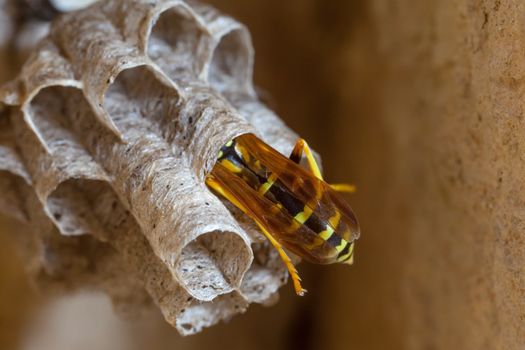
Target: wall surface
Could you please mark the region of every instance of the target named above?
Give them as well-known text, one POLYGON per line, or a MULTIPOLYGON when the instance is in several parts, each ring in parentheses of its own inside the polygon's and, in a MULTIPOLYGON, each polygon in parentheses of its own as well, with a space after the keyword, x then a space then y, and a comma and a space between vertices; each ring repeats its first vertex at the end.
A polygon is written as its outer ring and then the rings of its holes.
POLYGON ((525 346, 525 279, 524 190, 522 178, 525 173, 524 161, 523 78, 525 63, 525 9, 522 1, 446 1, 415 5, 408 1, 398 1, 395 5, 377 1, 372 11, 376 25, 380 61, 385 65, 385 78, 382 82, 380 123, 385 125, 392 138, 389 148, 393 164, 385 170, 393 175, 389 185, 392 189, 379 201, 391 206, 388 211, 391 216, 382 222, 384 233, 403 240, 394 244, 401 267, 397 289, 401 297, 401 313, 406 316, 405 340, 409 348, 520 349, 525 346))

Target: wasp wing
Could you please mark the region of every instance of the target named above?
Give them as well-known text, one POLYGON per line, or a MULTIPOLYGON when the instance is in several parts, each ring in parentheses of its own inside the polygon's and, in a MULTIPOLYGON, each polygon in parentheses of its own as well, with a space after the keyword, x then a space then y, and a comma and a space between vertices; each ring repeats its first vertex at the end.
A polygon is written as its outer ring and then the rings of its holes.
POLYGON ((315 263, 326 264, 331 263, 336 261, 338 252, 313 231, 304 225, 298 223, 295 219, 276 203, 274 203, 254 190, 239 177, 231 173, 222 164, 217 163, 210 174, 208 182, 214 182, 213 188, 236 206, 260 225, 280 243, 289 250, 307 260, 315 263))
POLYGON ((333 190, 331 186, 308 171, 301 166, 278 152, 252 134, 245 134, 236 139, 239 146, 248 154, 250 159, 258 160, 263 167, 258 167, 260 172, 260 176, 268 177, 269 173, 275 174, 277 178, 277 185, 283 186, 297 198, 315 212, 319 219, 327 223, 347 241, 351 242, 359 237, 359 226, 353 210, 340 194, 333 190))

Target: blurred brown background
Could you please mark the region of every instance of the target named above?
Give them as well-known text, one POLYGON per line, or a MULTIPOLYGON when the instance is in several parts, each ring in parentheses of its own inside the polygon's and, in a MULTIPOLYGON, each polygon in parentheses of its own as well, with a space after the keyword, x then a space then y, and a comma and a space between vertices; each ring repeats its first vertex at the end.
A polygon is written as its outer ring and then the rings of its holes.
MULTIPOLYGON (((303 298, 294 297, 291 288, 282 290, 282 299, 274 308, 252 307, 248 313, 190 338, 181 339, 156 315, 136 325, 120 325, 118 320, 107 322, 120 330, 107 333, 106 348, 198 349, 218 346, 233 349, 525 349, 525 234, 524 143, 525 5, 520 1, 445 0, 437 2, 373 0, 288 0, 214 0, 210 2, 247 25, 251 31, 256 50, 255 80, 262 94, 279 115, 322 155, 327 180, 335 182, 351 181, 358 185, 358 193, 349 199, 361 222, 362 236, 357 245, 355 266, 319 267, 301 263, 300 268, 309 295, 303 298)), ((9 235, 0 234, 0 334, 13 348, 18 335, 36 334, 23 320, 34 320, 37 315, 20 311, 33 298, 20 274, 21 268, 8 246, 9 235)))

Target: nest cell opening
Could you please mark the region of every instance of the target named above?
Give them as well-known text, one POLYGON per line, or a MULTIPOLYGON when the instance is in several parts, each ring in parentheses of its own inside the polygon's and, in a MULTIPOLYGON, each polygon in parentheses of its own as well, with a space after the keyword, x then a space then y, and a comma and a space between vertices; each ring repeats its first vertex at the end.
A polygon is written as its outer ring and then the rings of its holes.
POLYGON ((30 103, 29 114, 37 135, 51 153, 55 159, 59 158, 67 161, 68 154, 74 154, 74 150, 79 151, 89 158, 83 149, 82 143, 77 135, 74 125, 77 114, 85 115, 85 111, 89 112, 92 125, 98 124, 96 117, 92 113, 89 105, 81 91, 77 88, 61 86, 51 86, 43 89, 34 97, 30 103))
POLYGON ((184 247, 176 262, 176 268, 181 281, 185 281, 185 286, 191 295, 201 300, 211 300, 210 296, 214 297, 218 294, 225 294, 230 292, 239 287, 243 276, 250 264, 245 263, 251 259, 252 254, 249 247, 243 239, 238 235, 232 232, 214 231, 202 235, 192 242, 184 247))
POLYGON ((47 208, 54 221, 59 228, 61 233, 65 235, 78 235, 91 234, 100 237, 104 231, 100 226, 99 221, 94 212, 96 206, 100 206, 101 204, 98 199, 105 193, 112 190, 106 183, 96 180, 74 179, 68 179, 60 184, 55 191, 51 193, 47 200, 47 208))
POLYGON ((191 12, 181 6, 177 6, 169 9, 160 14, 158 19, 154 25, 147 44, 146 54, 165 71, 170 78, 174 79, 186 76, 196 77, 203 67, 198 58, 202 56, 198 52, 203 48, 202 39, 207 36, 191 12))
POLYGON ((127 69, 121 72, 107 91, 104 100, 104 106, 117 128, 123 132, 127 129, 147 121, 150 129, 164 138, 170 144, 184 145, 189 143, 193 120, 182 120, 179 116, 179 93, 175 88, 166 84, 160 79, 146 66, 139 66, 134 68, 127 69))
POLYGON ((246 90, 250 86, 252 70, 252 57, 249 49, 251 44, 248 33, 242 29, 236 29, 223 36, 214 50, 208 74, 208 80, 213 87, 220 91, 241 91, 246 90))

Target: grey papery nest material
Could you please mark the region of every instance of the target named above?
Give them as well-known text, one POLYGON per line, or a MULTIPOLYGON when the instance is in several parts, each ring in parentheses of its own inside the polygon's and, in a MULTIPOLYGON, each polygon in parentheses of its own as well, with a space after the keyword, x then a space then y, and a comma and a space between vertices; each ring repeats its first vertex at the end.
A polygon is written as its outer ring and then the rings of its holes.
POLYGON ((151 300, 159 307, 166 319, 183 334, 192 334, 246 309, 251 302, 267 304, 276 300, 277 290, 286 280, 286 272, 276 252, 271 249, 249 220, 218 199, 204 184, 204 178, 214 165, 219 148, 230 139, 243 133, 254 132, 281 152, 289 153, 297 136, 258 100, 252 86, 253 49, 247 29, 234 20, 205 5, 174 0, 164 1, 115 0, 102 2, 84 10, 62 16, 52 24, 49 35, 35 48, 16 79, 0 89, 0 211, 26 223, 32 234, 31 266, 36 280, 42 286, 60 291, 88 286, 105 290, 123 311, 135 309, 151 300))

